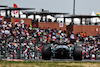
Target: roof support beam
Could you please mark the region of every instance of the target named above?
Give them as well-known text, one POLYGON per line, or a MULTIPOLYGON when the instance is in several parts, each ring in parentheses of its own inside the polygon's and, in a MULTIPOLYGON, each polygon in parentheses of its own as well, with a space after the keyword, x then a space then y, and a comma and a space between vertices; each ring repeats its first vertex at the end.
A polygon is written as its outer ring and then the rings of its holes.
POLYGON ((35 22, 36 18, 36 15, 33 15, 33 19, 35 22))
POLYGON ((28 14, 26 14, 26 18, 28 18, 28 14))
POLYGON ((6 11, 5 16, 8 17, 7 10, 6 11))
POLYGON ((80 25, 84 25, 82 23, 82 18, 80 18, 81 22, 80 20, 80 25))
POLYGON ((41 21, 39 22, 43 22, 43 15, 41 15, 41 21))
POLYGON ((86 21, 87 18, 85 18, 85 26, 87 24, 86 21))
POLYGON ((72 18, 71 23, 72 26, 74 23, 74 18, 72 18))
POLYGON ((64 18, 64 24, 65 22, 65 16, 64 18))
POLYGON ((47 22, 47 15, 45 15, 45 22, 47 22))
POLYGON ((19 17, 20 19, 20 10, 18 11, 19 17))
POLYGON ((12 17, 11 13, 11 9, 10 12, 10 17, 12 17))

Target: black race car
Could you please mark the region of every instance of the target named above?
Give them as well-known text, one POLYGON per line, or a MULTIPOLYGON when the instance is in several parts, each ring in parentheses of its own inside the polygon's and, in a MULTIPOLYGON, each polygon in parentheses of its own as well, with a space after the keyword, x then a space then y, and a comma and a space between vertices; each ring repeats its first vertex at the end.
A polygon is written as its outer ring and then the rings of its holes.
POLYGON ((42 51, 42 59, 46 59, 44 60, 49 59, 50 60, 52 58, 58 58, 56 59, 60 58, 58 59, 63 58, 69 58, 67 59, 73 58, 75 60, 82 60, 82 47, 81 46, 77 46, 73 45, 70 46, 70 44, 57 44, 53 47, 48 45, 44 45, 42 51))

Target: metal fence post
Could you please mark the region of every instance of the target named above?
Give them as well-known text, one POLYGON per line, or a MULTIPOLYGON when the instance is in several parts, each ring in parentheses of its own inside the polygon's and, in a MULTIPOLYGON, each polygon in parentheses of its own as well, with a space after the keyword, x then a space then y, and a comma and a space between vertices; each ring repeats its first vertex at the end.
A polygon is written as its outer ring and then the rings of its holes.
POLYGON ((6 40, 8 39, 5 39, 5 45, 4 43, 5 47, 5 51, 4 58, 6 58, 6 49, 7 51, 6 44, 6 40))
POLYGON ((20 52, 19 56, 20 54, 20 60, 21 58, 21 52, 22 54, 21 49, 21 44, 24 40, 25 39, 21 39, 19 43, 20 43, 20 50, 19 54, 20 52))
POLYGON ((7 43, 6 43, 8 38, 10 38, 10 36, 8 36, 5 40, 5 44, 4 42, 5 47, 5 51, 4 58, 6 58, 6 54, 7 48, 7 43))
POLYGON ((35 40, 34 52, 35 53, 34 58, 35 60, 36 54, 36 42, 35 40))
POLYGON ((20 43, 20 49, 19 54, 20 52, 19 57, 20 55, 19 59, 21 59, 21 40, 20 43))

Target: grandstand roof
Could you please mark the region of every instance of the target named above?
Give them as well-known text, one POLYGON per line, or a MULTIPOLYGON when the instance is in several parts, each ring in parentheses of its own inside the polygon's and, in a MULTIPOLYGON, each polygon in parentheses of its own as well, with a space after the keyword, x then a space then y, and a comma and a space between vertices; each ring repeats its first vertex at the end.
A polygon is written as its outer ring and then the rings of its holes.
POLYGON ((5 5, 4 5, 0 5, 0 7, 9 7, 5 5))
MULTIPOLYGON (((62 17, 62 18, 93 18, 93 17, 100 17, 100 16, 91 16, 91 15, 71 15, 66 17, 62 17)), ((61 18, 61 17, 60 18, 61 18)))
POLYGON ((7 7, 9 8, 1 9, 0 10, 32 10, 36 8, 19 8, 7 7))
POLYGON ((64 13, 52 12, 23 12, 23 14, 32 15, 51 15, 64 14, 70 14, 68 13, 64 13))

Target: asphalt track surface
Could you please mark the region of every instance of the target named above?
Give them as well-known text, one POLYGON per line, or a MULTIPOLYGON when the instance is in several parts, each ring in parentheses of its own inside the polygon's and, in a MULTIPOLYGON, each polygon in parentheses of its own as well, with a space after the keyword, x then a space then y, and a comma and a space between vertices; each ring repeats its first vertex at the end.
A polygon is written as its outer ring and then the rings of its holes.
POLYGON ((38 60, 24 60, 27 61, 40 61, 53 62, 100 62, 100 60, 93 60, 95 59, 91 60, 87 59, 79 60, 67 59, 57 59, 45 60, 40 59, 38 60))
POLYGON ((1 60, 14 61, 40 61, 53 62, 100 62, 100 60, 96 60, 92 59, 93 60, 87 59, 78 60, 68 59, 56 59, 46 60, 38 59, 32 60, 26 59, 28 60, 16 59, 1 59, 1 60))

